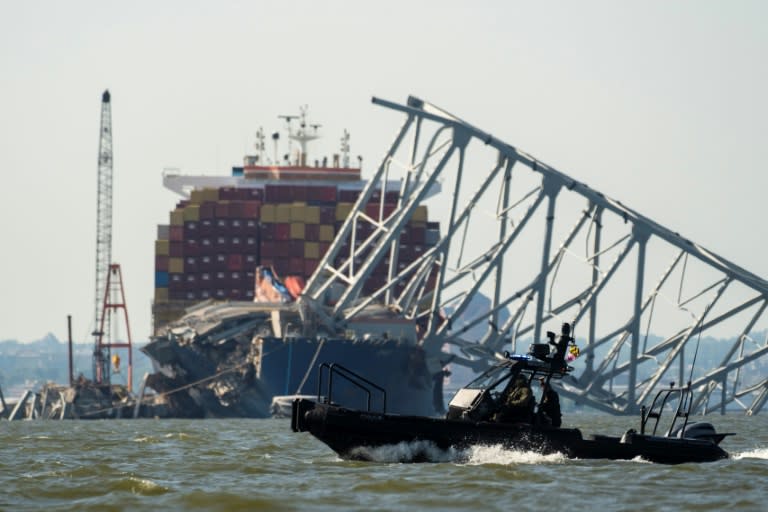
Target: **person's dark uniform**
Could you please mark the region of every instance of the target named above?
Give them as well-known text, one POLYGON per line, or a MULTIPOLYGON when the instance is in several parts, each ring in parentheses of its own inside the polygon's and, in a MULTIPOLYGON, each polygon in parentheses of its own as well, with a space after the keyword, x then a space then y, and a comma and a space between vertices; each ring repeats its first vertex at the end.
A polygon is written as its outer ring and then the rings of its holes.
POLYGON ((493 417, 494 421, 507 423, 512 422, 532 422, 535 405, 535 399, 530 387, 525 377, 518 375, 502 402, 500 410, 493 417))
POLYGON ((541 418, 545 423, 550 424, 555 427, 561 427, 561 413, 559 397, 556 391, 542 378, 540 381, 542 388, 542 399, 539 407, 539 411, 541 418))

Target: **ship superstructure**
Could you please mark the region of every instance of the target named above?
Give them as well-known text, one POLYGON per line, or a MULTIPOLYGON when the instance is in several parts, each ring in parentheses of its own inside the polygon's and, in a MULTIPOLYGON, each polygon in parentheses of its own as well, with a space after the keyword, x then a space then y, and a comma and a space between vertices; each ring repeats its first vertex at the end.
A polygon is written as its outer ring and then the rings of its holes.
MULTIPOLYGON (((242 166, 233 167, 230 176, 185 176, 170 170, 163 174, 164 185, 183 196, 170 213, 169 223, 158 227, 155 262, 154 338, 144 350, 154 361, 157 371, 146 384, 167 396, 177 416, 266 416, 273 396, 306 392, 315 380, 313 368, 318 358, 331 355, 362 371, 376 371, 403 396, 393 404, 393 410, 409 413, 431 414, 442 409, 433 392, 433 382, 423 350, 418 346, 416 321, 403 318, 374 303, 341 329, 330 331, 312 321, 297 299, 313 275, 367 184, 361 177, 361 158, 355 168, 350 165, 350 133, 344 130, 339 151, 327 157, 313 158, 308 151, 309 143, 318 138, 320 125, 308 123, 306 107, 298 116, 280 116, 286 123, 284 134, 273 132, 271 149, 262 128, 256 134, 255 154, 245 155, 242 166)), ((428 220, 427 206, 418 206, 399 234, 399 250, 383 261, 362 282, 364 294, 383 287, 391 266, 403 268, 439 240, 439 224, 428 220)), ((400 199, 400 183, 383 181, 369 198, 366 210, 371 219, 386 217, 396 210, 400 199)), ((369 237, 374 224, 361 222, 354 229, 359 241, 369 237)), ((328 289, 323 300, 332 305, 338 298, 333 287, 328 289)))

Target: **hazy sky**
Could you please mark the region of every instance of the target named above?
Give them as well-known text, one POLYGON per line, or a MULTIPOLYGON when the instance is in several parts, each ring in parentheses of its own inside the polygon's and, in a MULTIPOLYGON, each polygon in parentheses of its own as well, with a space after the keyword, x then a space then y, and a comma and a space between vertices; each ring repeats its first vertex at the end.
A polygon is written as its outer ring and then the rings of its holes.
POLYGON ((364 156, 364 175, 371 172, 391 142, 402 118, 370 103, 372 95, 404 103, 409 94, 420 96, 569 174, 764 278, 768 276, 768 242, 764 225, 768 120, 768 2, 752 1, 413 2, 316 1, 290 2, 219 1, 105 2, 3 1, 0 8, 0 168, 5 181, 0 189, 0 339, 36 340, 50 331, 65 340, 67 315, 72 315, 76 342, 91 341, 94 299, 97 162, 101 92, 111 90, 114 140, 113 260, 122 265, 134 343, 143 343, 150 335, 156 225, 165 222, 178 197, 162 187, 162 169, 173 166, 187 173, 226 174, 252 147, 256 129, 281 129, 276 115, 297 112, 299 105, 309 104, 311 121, 323 123, 327 152, 336 151, 343 128, 350 129, 352 153, 364 156))

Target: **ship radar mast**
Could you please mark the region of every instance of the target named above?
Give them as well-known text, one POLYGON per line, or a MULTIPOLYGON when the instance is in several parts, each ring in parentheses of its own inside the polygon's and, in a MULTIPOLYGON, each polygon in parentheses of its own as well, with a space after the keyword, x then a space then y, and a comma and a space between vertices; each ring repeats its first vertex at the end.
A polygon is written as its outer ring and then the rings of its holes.
POLYGON ((263 127, 259 127, 259 128, 256 134, 256 139, 255 148, 257 152, 257 162, 264 162, 265 142, 264 144, 265 138, 263 127))
MULTIPOLYGON (((293 120, 298 118, 300 116, 294 115, 279 115, 278 118, 285 120, 286 124, 286 129, 288 133, 288 151, 284 158, 287 164, 292 150, 291 141, 293 138, 293 131, 291 123, 293 120)), ((276 145, 279 138, 279 134, 273 134, 273 139, 276 145)), ((279 166, 279 161, 277 158, 277 150, 274 158, 276 159, 275 164, 279 166)))
POLYGON ((345 128, 341 141, 342 166, 342 167, 347 168, 349 167, 349 153, 350 149, 349 142, 350 136, 349 132, 345 128))
POLYGON ((289 138, 298 142, 300 146, 300 152, 297 164, 301 166, 306 166, 307 156, 307 143, 318 138, 317 129, 322 125, 316 124, 312 124, 313 131, 311 134, 307 129, 307 125, 306 118, 308 106, 305 105, 300 107, 300 124, 297 133, 292 133, 289 129, 289 138))

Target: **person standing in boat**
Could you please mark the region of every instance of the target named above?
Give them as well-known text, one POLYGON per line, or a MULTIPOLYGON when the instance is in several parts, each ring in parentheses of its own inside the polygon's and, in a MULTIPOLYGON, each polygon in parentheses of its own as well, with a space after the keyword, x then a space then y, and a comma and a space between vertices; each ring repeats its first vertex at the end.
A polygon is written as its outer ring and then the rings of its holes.
POLYGON ((543 376, 539 380, 541 385, 542 393, 542 397, 539 406, 539 418, 545 424, 551 425, 554 427, 560 427, 562 423, 559 396, 555 390, 551 386, 543 376))
POLYGON ((512 385, 508 390, 502 401, 500 410, 492 416, 494 421, 507 423, 514 422, 532 422, 535 406, 535 398, 526 378, 522 375, 517 375, 512 385))

